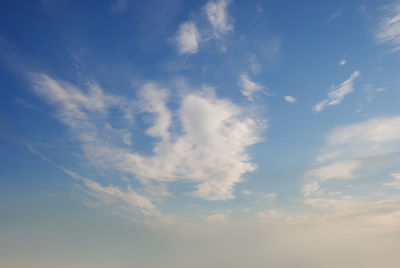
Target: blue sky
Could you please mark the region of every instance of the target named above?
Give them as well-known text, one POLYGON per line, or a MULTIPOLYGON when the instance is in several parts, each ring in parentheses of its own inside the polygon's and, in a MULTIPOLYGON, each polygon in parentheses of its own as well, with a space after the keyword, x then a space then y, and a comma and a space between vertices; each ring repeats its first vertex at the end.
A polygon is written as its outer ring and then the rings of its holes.
POLYGON ((361 264, 365 267, 397 267, 400 224, 400 1, 231 1, 227 0, 191 1, 136 1, 132 0, 88 1, 43 0, 39 1, 1 1, 0 6, 0 159, 0 235, 0 265, 7 267, 152 267, 203 267, 207 265, 225 267, 264 267, 269 264, 278 267, 353 267, 361 264))

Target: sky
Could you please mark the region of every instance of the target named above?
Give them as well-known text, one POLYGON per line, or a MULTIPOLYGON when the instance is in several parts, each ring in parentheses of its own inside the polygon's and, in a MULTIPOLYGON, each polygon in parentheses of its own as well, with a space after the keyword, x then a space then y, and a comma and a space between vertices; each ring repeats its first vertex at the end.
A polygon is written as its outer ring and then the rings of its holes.
POLYGON ((59 0, 2 1, 0 7, 0 267, 117 267, 172 268, 237 267, 305 267, 310 268, 399 267, 400 233, 400 0, 318 1, 264 1, 214 0, 203 1, 157 0, 146 1, 128 0, 87 1, 59 0))

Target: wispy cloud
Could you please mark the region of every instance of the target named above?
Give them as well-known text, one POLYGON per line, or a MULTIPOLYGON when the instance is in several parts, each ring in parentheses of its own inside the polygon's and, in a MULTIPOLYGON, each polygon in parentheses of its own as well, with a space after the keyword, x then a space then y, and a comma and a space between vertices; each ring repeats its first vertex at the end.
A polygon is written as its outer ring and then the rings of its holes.
POLYGON ((251 78, 246 74, 244 73, 239 76, 238 84, 240 88, 243 95, 247 97, 251 102, 253 99, 253 95, 257 92, 261 92, 265 94, 266 95, 272 95, 265 86, 251 80, 251 78))
POLYGON ((228 11, 227 13, 227 8, 230 2, 229 0, 218 0, 216 1, 211 1, 206 4, 205 9, 207 17, 209 21, 213 27, 215 36, 219 38, 221 34, 225 34, 228 32, 233 30, 233 27, 232 20, 229 16, 228 11))
POLYGON ((379 118, 374 118, 364 122, 349 125, 336 128, 327 136, 326 144, 316 158, 319 167, 307 171, 304 175, 307 181, 303 188, 303 194, 306 196, 322 194, 321 185, 324 181, 334 179, 351 179, 371 171, 372 170, 378 170, 387 167, 392 167, 400 164, 400 158, 394 155, 400 153, 400 117, 379 118))
POLYGON ((156 216, 161 220, 163 216, 156 208, 150 200, 144 195, 139 194, 128 185, 125 190, 113 185, 103 186, 99 183, 61 166, 53 162, 52 160, 45 156, 30 145, 27 145, 27 149, 44 160, 48 162, 70 176, 80 184, 88 195, 95 198, 94 204, 91 201, 91 205, 96 204, 96 206, 109 207, 120 209, 131 212, 135 212, 139 209, 145 215, 156 216))
POLYGON ((396 1, 394 4, 388 5, 383 8, 385 14, 382 16, 378 25, 378 29, 375 34, 376 39, 380 43, 387 43, 393 47, 392 52, 396 52, 396 51, 400 50, 400 1, 396 1))
POLYGON ((362 163, 359 161, 352 160, 354 161, 348 161, 336 162, 314 169, 307 171, 304 176, 309 182, 303 186, 303 193, 305 197, 312 195, 316 193, 320 190, 320 185, 321 183, 331 179, 351 179, 355 177, 355 172, 362 167, 362 163))
MULTIPOLYGON (((206 88, 202 91, 188 93, 181 96, 180 106, 176 111, 167 107, 168 90, 161 88, 155 83, 148 83, 143 86, 139 94, 140 106, 135 108, 137 112, 154 115, 152 124, 145 132, 148 136, 156 138, 156 143, 151 156, 145 156, 133 151, 124 141, 130 132, 125 128, 113 129, 109 115, 110 109, 120 109, 123 118, 111 118, 129 126, 133 122, 131 105, 135 101, 104 93, 97 84, 91 84, 87 93, 68 83, 56 80, 44 74, 34 74, 32 80, 36 93, 55 106, 57 111, 57 118, 68 126, 75 138, 79 141, 87 159, 95 166, 133 175, 140 181, 145 188, 153 182, 166 183, 176 181, 190 181, 196 189, 192 195, 211 200, 222 200, 234 198, 233 191, 234 185, 242 180, 242 175, 255 169, 246 152, 247 147, 260 141, 260 134, 265 125, 248 116, 243 109, 229 100, 217 98, 212 88, 206 88), (181 127, 182 133, 172 132, 170 127, 173 121, 181 127)), ((113 192, 120 198, 133 195, 131 191, 123 193, 107 187, 101 194, 113 192)))
POLYGON ((181 24, 179 28, 178 32, 175 38, 177 48, 180 54, 193 54, 197 53, 199 49, 198 44, 201 38, 196 26, 193 22, 186 22, 182 24, 181 24))
POLYGON ((342 9, 338 9, 328 18, 328 22, 329 21, 333 20, 342 15, 343 11, 342 9))
POLYGON ((220 49, 226 52, 226 48, 220 43, 222 37, 233 30, 233 20, 229 15, 227 8, 230 2, 227 0, 218 0, 216 1, 209 1, 203 8, 204 13, 202 14, 192 21, 188 21, 181 24, 175 36, 172 38, 176 45, 178 51, 181 55, 186 54, 194 54, 198 52, 200 43, 212 40, 217 40, 220 44, 220 49), (200 25, 199 29, 196 25, 200 25))
POLYGON ((332 85, 327 95, 327 98, 322 101, 318 103, 312 107, 315 112, 319 112, 326 108, 328 106, 336 105, 340 104, 343 100, 345 96, 353 92, 354 90, 353 84, 355 79, 360 76, 360 72, 356 70, 351 75, 348 79, 338 85, 332 85))
POLYGON ((372 157, 400 151, 400 116, 394 117, 373 118, 367 121, 353 124, 336 128, 328 135, 326 144, 317 158, 317 162, 324 162, 336 159, 356 159, 368 157, 372 157))

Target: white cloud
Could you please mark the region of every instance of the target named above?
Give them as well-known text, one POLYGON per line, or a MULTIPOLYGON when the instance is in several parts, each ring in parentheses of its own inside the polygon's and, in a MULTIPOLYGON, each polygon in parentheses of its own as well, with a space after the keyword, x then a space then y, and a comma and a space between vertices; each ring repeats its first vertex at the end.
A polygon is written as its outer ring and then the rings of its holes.
POLYGON ((127 114, 133 109, 128 105, 134 101, 103 93, 98 85, 91 85, 87 93, 68 83, 55 80, 44 74, 37 74, 32 76, 35 92, 56 106, 57 117, 70 128, 71 132, 80 143, 86 158, 94 165, 101 169, 110 169, 121 173, 134 175, 146 189, 153 182, 166 183, 176 181, 190 181, 196 189, 194 196, 211 200, 224 200, 234 198, 233 191, 234 185, 242 180, 242 174, 255 170, 255 165, 251 163, 246 151, 247 147, 260 141, 260 134, 265 125, 247 115, 243 109, 229 100, 217 98, 213 90, 209 89, 197 92, 189 92, 181 96, 180 106, 176 110, 172 110, 167 106, 168 90, 162 89, 154 83, 148 83, 144 85, 139 96, 140 112, 154 115, 152 125, 144 132, 149 136, 157 139, 151 155, 142 155, 132 150, 131 146, 127 146, 126 141, 132 122, 126 114, 122 119, 125 127, 121 129, 113 129, 111 121, 121 119, 108 117, 109 109, 118 109, 127 114), (183 131, 178 133, 171 130, 171 124, 179 125, 183 131))
POLYGON ((216 1, 211 1, 206 4, 205 9, 207 17, 209 21, 213 27, 216 37, 220 37, 220 34, 225 34, 228 32, 233 30, 233 26, 231 22, 232 20, 229 16, 227 11, 227 7, 230 1, 228 0, 218 0, 216 1))
POLYGON ((253 97, 252 97, 255 92, 261 92, 265 94, 266 95, 271 95, 264 86, 251 80, 249 76, 246 74, 241 74, 239 77, 239 79, 238 84, 240 88, 243 95, 247 96, 250 101, 253 100, 253 97))
POLYGON ((346 60, 344 59, 340 61, 339 65, 342 66, 346 64, 346 60))
POLYGON ((349 125, 336 128, 327 136, 326 144, 316 158, 316 162, 323 163, 329 162, 321 167, 316 168, 306 172, 304 176, 309 180, 303 187, 303 195, 308 196, 314 194, 321 194, 324 192, 321 188, 321 182, 329 179, 338 178, 351 179, 357 175, 393 165, 398 165, 400 159, 394 155, 400 152, 400 116, 395 117, 379 118, 374 118, 364 122, 349 125))
POLYGON ((155 114, 155 119, 152 126, 146 130, 146 134, 152 137, 159 137, 165 140, 169 140, 170 136, 169 129, 171 122, 172 117, 170 112, 166 105, 166 101, 168 97, 168 93, 166 89, 159 89, 156 84, 152 83, 146 83, 143 87, 140 93, 140 102, 142 105, 142 110, 151 114, 155 114))
POLYGON ((334 159, 344 158, 349 159, 363 158, 377 156, 400 151, 400 116, 396 116, 394 117, 389 117, 373 118, 367 121, 336 128, 328 135, 326 144, 317 158, 317 161, 322 162, 334 159))
POLYGON ((331 179, 336 178, 349 179, 354 178, 355 175, 354 172, 361 167, 361 163, 358 161, 345 161, 343 162, 337 162, 324 166, 314 169, 310 170, 305 173, 305 177, 308 179, 315 180, 322 182, 331 179))
POLYGON ((320 167, 307 171, 303 176, 310 182, 303 186, 303 192, 304 196, 309 196, 317 193, 320 189, 320 184, 326 180, 335 179, 351 179, 355 177, 355 171, 359 170, 362 166, 362 162, 353 160, 353 161, 336 162, 320 167))
POLYGON ((353 143, 362 143, 377 144, 400 140, 400 116, 395 117, 379 118, 374 118, 364 122, 354 124, 347 126, 337 128, 328 136, 327 141, 328 145, 343 145, 353 143))
POLYGON ((319 112, 326 108, 328 106, 336 105, 340 104, 343 100, 345 96, 353 92, 354 90, 353 85, 355 77, 356 79, 360 74, 360 72, 356 70, 351 75, 348 79, 338 85, 333 85, 327 95, 329 97, 313 106, 313 110, 317 112, 319 112))
POLYGON ((375 34, 376 39, 380 43, 387 43, 393 47, 393 52, 400 50, 400 1, 397 1, 391 5, 389 5, 384 7, 385 15, 381 19, 379 23, 377 32, 375 34))
POLYGON ((198 52, 198 44, 201 38, 196 26, 193 22, 186 22, 182 24, 181 24, 175 39, 177 47, 178 50, 180 54, 194 54, 198 52))
POLYGON ((153 210, 155 207, 147 198, 136 193, 131 187, 127 187, 126 191, 123 191, 117 187, 112 185, 108 186, 103 186, 96 182, 88 179, 84 179, 84 183, 88 190, 88 194, 95 197, 99 200, 101 200, 104 204, 108 205, 112 205, 117 204, 124 206, 136 207, 148 210, 153 210))
POLYGON ((291 103, 293 103, 297 101, 294 97, 290 96, 284 96, 285 101, 291 103))

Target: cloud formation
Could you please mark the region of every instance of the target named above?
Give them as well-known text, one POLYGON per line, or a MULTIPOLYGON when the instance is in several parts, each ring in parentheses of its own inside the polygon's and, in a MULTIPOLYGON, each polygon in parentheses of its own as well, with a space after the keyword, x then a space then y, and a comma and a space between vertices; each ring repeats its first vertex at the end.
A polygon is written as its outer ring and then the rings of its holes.
POLYGON ((155 208, 153 204, 145 197, 138 194, 129 186, 125 192, 119 188, 112 185, 107 186, 103 186, 93 180, 85 179, 84 183, 87 188, 87 193, 92 196, 96 197, 99 200, 108 205, 115 205, 132 207, 136 207, 147 210, 151 211, 155 208))
POLYGON ((354 90, 353 83, 354 85, 354 81, 359 75, 360 77, 360 72, 356 70, 351 75, 348 79, 338 85, 332 85, 327 95, 327 98, 318 103, 312 107, 315 112, 319 112, 326 108, 328 106, 336 105, 340 104, 343 100, 345 96, 353 92, 354 90))
POLYGON ((250 77, 246 74, 244 73, 239 76, 238 84, 241 90, 241 93, 245 96, 251 101, 253 100, 253 95, 257 92, 261 92, 265 94, 266 95, 272 95, 268 92, 266 87, 256 82, 252 81, 250 77))
POLYGON ((227 8, 230 2, 229 0, 218 0, 216 1, 211 1, 206 4, 205 9, 207 17, 209 21, 213 27, 215 36, 219 38, 221 34, 225 34, 233 30, 233 25, 231 22, 232 19, 228 16, 227 8))
POLYGON ((198 52, 198 44, 201 38, 196 26, 193 22, 186 22, 182 24, 181 24, 175 39, 177 47, 178 50, 180 54, 194 54, 198 52))
POLYGON ((387 43, 393 47, 392 52, 400 51, 400 1, 396 1, 396 2, 390 5, 384 7, 385 14, 380 20, 378 27, 378 29, 375 34, 375 37, 379 43, 387 43))
POLYGON ((297 100, 292 96, 284 96, 285 101, 291 103, 295 103, 297 100))
MULTIPOLYGON (((91 84, 86 92, 68 83, 56 80, 44 74, 33 74, 32 81, 36 93, 55 106, 57 111, 57 118, 68 126, 75 138, 79 141, 87 159, 94 165, 102 169, 110 169, 125 174, 130 174, 142 183, 143 187, 157 183, 167 183, 177 181, 184 181, 192 183, 195 189, 193 195, 207 200, 224 200, 234 198, 233 191, 234 185, 242 180, 242 174, 255 170, 255 165, 251 163, 246 151, 247 147, 260 141, 260 135, 265 125, 247 115, 244 109, 227 99, 217 98, 212 88, 205 88, 198 92, 190 92, 182 95, 179 108, 172 110, 167 106, 168 90, 161 88, 156 83, 147 83, 141 88, 139 96, 140 104, 135 110, 153 116, 152 121, 145 133, 156 140, 152 155, 140 155, 124 142, 129 128, 113 128, 111 121, 120 120, 129 126, 133 121, 132 114, 134 101, 105 93, 97 84, 91 84), (111 109, 121 110, 122 118, 110 118, 109 114, 111 109), (181 131, 177 132, 171 130, 172 123, 180 126, 181 131)), ((97 184, 90 183, 85 185, 99 193, 111 195, 116 198, 127 200, 135 194, 130 190, 123 192, 114 187, 102 188, 97 184)), ((146 204, 142 199, 141 205, 146 204)))
POLYGON ((307 171, 304 176, 308 182, 303 186, 303 196, 310 196, 316 194, 322 194, 321 185, 324 181, 332 179, 351 179, 370 171, 392 166, 400 164, 400 158, 395 156, 400 152, 400 116, 395 117, 375 118, 362 122, 336 128, 327 135, 326 143, 319 154, 316 158, 319 167, 307 171))
POLYGON ((303 186, 303 193, 305 197, 310 196, 316 193, 320 190, 320 184, 325 181, 332 179, 351 179, 355 177, 355 172, 362 167, 362 163, 359 161, 352 160, 354 161, 348 161, 336 162, 320 167, 307 171, 304 176, 309 182, 303 186))

